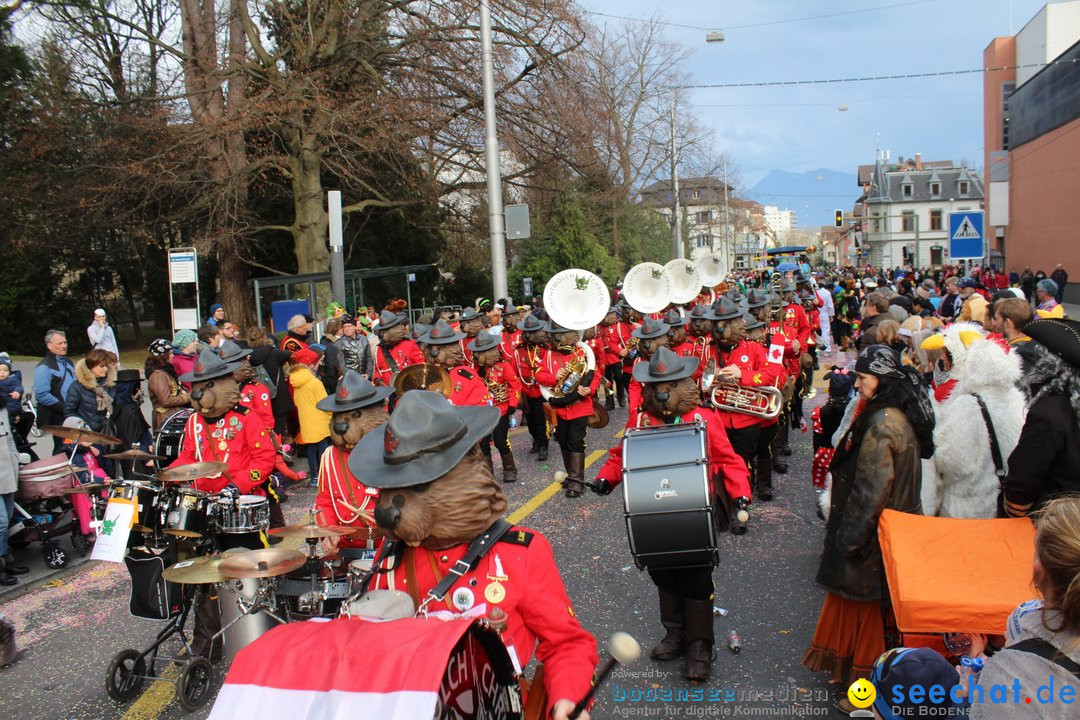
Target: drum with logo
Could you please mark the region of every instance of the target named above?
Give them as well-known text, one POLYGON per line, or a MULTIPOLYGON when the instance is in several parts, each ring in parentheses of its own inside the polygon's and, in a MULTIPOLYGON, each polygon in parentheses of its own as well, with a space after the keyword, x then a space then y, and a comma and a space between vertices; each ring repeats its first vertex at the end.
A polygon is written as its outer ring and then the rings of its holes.
POLYGON ((639 569, 652 568, 713 566, 718 560, 717 543, 712 518, 714 510, 711 497, 706 449, 707 430, 702 422, 628 429, 623 438, 622 486, 624 495, 625 518, 632 556, 639 569))
POLYGON ((154 440, 152 453, 164 458, 156 461, 156 470, 160 471, 170 465, 178 456, 181 449, 185 426, 188 419, 195 411, 191 408, 182 408, 165 421, 154 440))
POLYGON ((136 503, 135 531, 140 532, 158 534, 162 528, 162 516, 165 509, 162 503, 162 490, 159 485, 145 481, 126 480, 114 482, 110 487, 110 496, 132 500, 136 503))
POLYGON ((242 495, 237 497, 219 497, 213 504, 212 510, 218 529, 224 534, 239 534, 252 533, 269 530, 269 503, 266 497, 255 495, 242 495))
POLYGON ((169 498, 166 508, 164 533, 178 537, 199 538, 209 534, 209 513, 210 499, 208 493, 191 488, 180 488, 169 498))

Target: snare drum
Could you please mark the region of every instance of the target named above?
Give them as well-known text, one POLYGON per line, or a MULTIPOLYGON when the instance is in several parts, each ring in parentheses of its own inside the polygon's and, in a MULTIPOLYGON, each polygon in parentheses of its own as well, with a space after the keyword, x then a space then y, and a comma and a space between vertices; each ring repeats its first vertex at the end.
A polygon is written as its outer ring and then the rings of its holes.
POLYGON ((355 597, 360 595, 363 588, 362 586, 364 578, 370 573, 373 565, 374 556, 351 561, 348 566, 347 578, 349 593, 349 597, 355 597))
POLYGON ((254 495, 243 495, 235 498, 227 497, 219 497, 213 506, 213 514, 220 532, 227 534, 238 534, 259 532, 269 530, 269 503, 266 497, 254 495))
MULTIPOLYGON (((225 655, 231 663, 239 651, 280 623, 263 609, 253 613, 245 613, 242 605, 249 606, 260 593, 261 587, 263 597, 273 604, 273 586, 274 578, 246 578, 242 579, 231 579, 218 585, 219 591, 218 596, 225 655)), ((224 555, 247 552, 242 549, 225 550, 224 555)))
POLYGON ((149 482, 129 480, 115 483, 110 487, 110 496, 132 500, 136 502, 137 514, 135 520, 137 531, 155 533, 161 529, 161 509, 159 502, 161 487, 149 482))
POLYGON ((170 499, 167 507, 164 533, 179 537, 201 538, 208 533, 209 525, 208 510, 210 502, 206 493, 194 489, 182 488, 170 499))
POLYGON ((337 617, 342 603, 350 596, 350 579, 347 568, 334 564, 324 564, 314 579, 305 568, 276 578, 276 595, 289 621, 307 620, 316 617, 337 617))
POLYGON ((631 552, 639 569, 652 568, 712 566, 718 562, 717 543, 712 519, 713 511, 706 451, 707 431, 704 423, 698 422, 675 425, 627 429, 623 439, 623 465, 622 469, 625 517, 631 552))
POLYGON ((164 458, 155 462, 157 471, 165 468, 177 458, 181 449, 185 426, 188 419, 195 411, 191 408, 182 408, 165 421, 154 440, 153 453, 164 458))

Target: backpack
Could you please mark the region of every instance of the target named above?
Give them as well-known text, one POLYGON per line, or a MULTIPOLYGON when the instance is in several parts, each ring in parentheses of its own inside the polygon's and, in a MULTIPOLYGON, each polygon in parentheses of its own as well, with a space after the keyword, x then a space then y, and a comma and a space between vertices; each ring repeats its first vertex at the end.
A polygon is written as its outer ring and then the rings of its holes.
POLYGON ((275 398, 277 393, 277 385, 270 377, 266 369, 262 365, 253 366, 255 373, 255 379, 265 385, 268 389, 269 395, 271 399, 275 398))

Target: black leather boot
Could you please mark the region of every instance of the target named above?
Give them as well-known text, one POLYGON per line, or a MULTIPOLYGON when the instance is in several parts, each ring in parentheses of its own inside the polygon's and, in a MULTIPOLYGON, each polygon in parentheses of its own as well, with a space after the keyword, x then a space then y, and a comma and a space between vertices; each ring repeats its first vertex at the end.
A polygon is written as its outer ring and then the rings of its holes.
POLYGON ((565 496, 572 498, 580 497, 585 489, 584 480, 585 458, 584 452, 566 452, 568 461, 566 466, 568 476, 565 487, 565 496))
POLYGON ((5 567, 4 559, 0 558, 0 586, 12 586, 18 584, 18 579, 9 573, 5 567))
POLYGON ((756 457, 754 464, 754 496, 763 501, 771 501, 773 497, 772 475, 773 467, 773 460, 769 457, 756 457))
POLYGON ((683 655, 685 648, 686 629, 685 624, 685 602, 683 597, 659 589, 659 603, 661 623, 666 631, 666 636, 650 651, 650 657, 655 660, 664 661, 671 660, 683 655))
POLYGON ((16 564, 13 554, 9 553, 3 557, 5 571, 12 575, 22 575, 30 572, 30 568, 26 566, 16 564))
POLYGON ((788 471, 788 464, 782 453, 784 446, 787 442, 788 428, 786 419, 782 417, 778 432, 772 443, 772 468, 774 472, 785 475, 788 471))
POLYGON ((211 639, 221 628, 220 614, 216 587, 208 586, 201 593, 196 602, 194 625, 192 640, 192 652, 196 655, 204 657, 213 663, 221 660, 223 645, 223 638, 211 639))
POLYGON ((517 481, 518 472, 516 466, 515 460, 512 452, 500 452, 500 456, 502 461, 503 474, 502 483, 512 483, 517 481))
POLYGON ((711 600, 687 600, 685 602, 686 630, 686 646, 684 676, 688 681, 703 682, 709 678, 711 666, 713 647, 715 641, 713 627, 713 613, 711 600))
POLYGON ((537 448, 537 460, 540 462, 546 462, 548 459, 548 446, 547 442, 543 442, 545 443, 541 445, 537 448))

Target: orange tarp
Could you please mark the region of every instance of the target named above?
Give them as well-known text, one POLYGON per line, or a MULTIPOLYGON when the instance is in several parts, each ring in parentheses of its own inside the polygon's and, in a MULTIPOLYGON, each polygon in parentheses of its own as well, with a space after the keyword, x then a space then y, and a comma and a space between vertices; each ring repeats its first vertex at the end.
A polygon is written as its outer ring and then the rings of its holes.
POLYGON ((981 520, 928 517, 887 510, 881 515, 878 531, 897 627, 904 633, 961 632, 1003 634, 1007 618, 1017 605, 1037 595, 1032 584, 1032 565, 1035 535, 1034 526, 1029 519, 999 519, 981 520))

